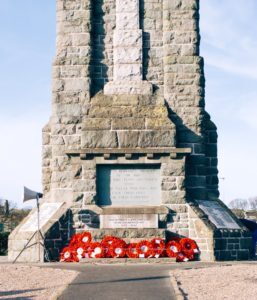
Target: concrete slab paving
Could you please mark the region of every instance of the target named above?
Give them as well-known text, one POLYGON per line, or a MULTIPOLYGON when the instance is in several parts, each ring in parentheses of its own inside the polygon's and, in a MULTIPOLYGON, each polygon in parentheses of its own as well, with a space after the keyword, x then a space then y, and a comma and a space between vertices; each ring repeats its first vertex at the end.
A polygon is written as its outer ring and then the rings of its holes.
POLYGON ((219 265, 231 265, 239 263, 252 264, 257 262, 251 261, 243 262, 211 262, 209 263, 197 262, 162 264, 127 264, 109 265, 102 262, 98 264, 78 264, 58 263, 44 264, 43 266, 47 267, 74 270, 80 272, 76 279, 72 282, 58 299, 61 300, 79 299, 94 300, 131 300, 138 299, 142 300, 169 299, 176 299, 176 292, 172 286, 170 274, 173 270, 182 269, 208 268, 219 265))
MULTIPOLYGON (((228 266, 242 264, 257 265, 257 261, 233 262, 223 262, 209 263, 197 262, 161 264, 145 264, 139 263, 131 264, 105 264, 104 261, 98 263, 94 262, 90 263, 49 263, 41 264, 35 263, 26 265, 42 267, 52 269, 75 270, 80 273, 73 282, 67 286, 63 293, 56 298, 61 300, 72 299, 106 300, 111 299, 127 300, 134 299, 146 300, 157 299, 176 299, 176 285, 172 286, 171 278, 174 270, 183 269, 202 269, 217 266, 228 266)), ((2 261, 1 264, 11 264, 10 262, 2 261)), ((16 265, 24 265, 18 263, 16 265)))
POLYGON ((117 299, 122 300, 138 299, 143 300, 160 299, 158 300, 176 299, 175 294, 170 281, 169 268, 164 266, 142 265, 90 265, 73 264, 67 267, 63 265, 59 267, 77 270, 81 273, 78 276, 68 287, 58 299, 63 300, 78 299, 97 300, 113 300, 117 299))

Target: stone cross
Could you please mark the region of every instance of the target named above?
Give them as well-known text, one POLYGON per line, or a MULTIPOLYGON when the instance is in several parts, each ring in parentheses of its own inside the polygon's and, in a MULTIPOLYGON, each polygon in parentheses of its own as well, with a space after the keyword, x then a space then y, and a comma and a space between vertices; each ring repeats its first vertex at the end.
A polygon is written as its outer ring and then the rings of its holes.
POLYGON ((113 77, 113 81, 107 84, 104 89, 105 94, 152 94, 152 86, 149 82, 143 81, 142 71, 143 57, 143 34, 142 29, 140 29, 139 21, 140 17, 139 10, 139 0, 116 0, 116 29, 114 30, 113 43, 114 70, 113 77))

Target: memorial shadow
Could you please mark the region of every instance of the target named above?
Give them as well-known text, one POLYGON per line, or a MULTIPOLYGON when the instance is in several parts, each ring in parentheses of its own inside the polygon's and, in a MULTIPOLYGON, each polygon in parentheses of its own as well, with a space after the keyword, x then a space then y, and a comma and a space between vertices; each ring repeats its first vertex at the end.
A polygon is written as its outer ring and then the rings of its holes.
MULTIPOLYGON (((202 134, 197 134, 186 125, 184 123, 182 119, 170 106, 167 100, 165 98, 165 105, 168 112, 168 116, 171 121, 176 127, 176 141, 177 147, 181 147, 192 148, 192 144, 196 145, 194 149, 196 155, 190 155, 186 156, 185 171, 185 188, 187 196, 186 199, 188 203, 190 202, 194 203, 196 199, 206 199, 209 195, 207 193, 207 189, 218 184, 218 176, 217 178, 218 171, 216 171, 216 175, 212 174, 213 179, 211 179, 215 181, 210 181, 207 177, 206 186, 208 188, 196 188, 196 183, 192 181, 192 176, 204 176, 208 175, 206 169, 206 158, 213 159, 217 159, 217 153, 212 149, 213 153, 207 149, 206 144, 208 144, 208 131, 213 132, 216 128, 215 124, 211 120, 209 114, 205 111, 201 112, 200 118, 195 120, 195 125, 203 127, 202 134), (200 125, 198 124, 203 123, 200 125)), ((213 192, 214 197, 218 198, 218 194, 215 195, 215 188, 213 192)), ((211 169, 217 168, 217 164, 211 169)), ((216 149, 217 151, 217 144, 216 149)))
POLYGON ((29 297, 11 297, 13 298, 8 297, 6 298, 7 297, 2 298, 1 296, 1 300, 11 300, 9 299, 18 300, 30 300, 35 298, 36 296, 33 295, 29 297))
POLYGON ((82 210, 78 213, 79 219, 80 221, 88 227, 91 228, 99 228, 100 221, 99 214, 98 214, 91 210, 82 210))
POLYGON ((47 249, 48 255, 51 262, 59 261, 59 254, 62 249, 66 246, 68 245, 72 235, 74 234, 74 230, 72 228, 72 224, 74 223, 72 210, 70 209, 59 219, 61 220, 56 221, 45 234, 45 238, 44 240, 45 246, 47 249))
POLYGON ((22 296, 22 294, 30 292, 35 292, 44 290, 43 288, 39 288, 37 289, 28 289, 20 290, 4 291, 0 291, 0 296, 2 300, 7 299, 22 299, 26 300, 27 299, 31 299, 37 296, 32 296, 26 297, 22 296), (16 296, 17 294, 17 297, 12 297, 15 296, 16 296))
POLYGON ((92 11, 91 16, 92 20, 91 41, 91 45, 90 68, 90 76, 92 80, 91 89, 91 97, 95 96, 99 91, 103 90, 105 84, 108 79, 108 65, 104 61, 106 55, 105 54, 106 47, 105 44, 105 38, 106 34, 104 17, 105 13, 103 9, 104 4, 104 0, 99 0, 95 1, 92 1, 92 11))
POLYGON ((102 206, 108 206, 112 205, 111 194, 110 196, 111 176, 111 168, 110 166, 106 166, 102 165, 97 167, 97 174, 96 178, 97 178, 96 184, 97 188, 97 196, 98 194, 96 201, 97 205, 102 206))
POLYGON ((87 282, 74 282, 69 285, 71 286, 88 285, 95 284, 112 283, 117 283, 139 281, 153 280, 168 279, 171 277, 167 275, 168 276, 163 275, 165 276, 160 276, 142 277, 134 278, 116 279, 106 280, 87 282))
POLYGON ((143 80, 146 80, 146 76, 147 76, 150 59, 150 53, 149 55, 151 42, 150 37, 150 33, 144 31, 145 27, 144 22, 145 24, 145 18, 144 14, 145 10, 145 1, 141 0, 139 2, 139 6, 140 24, 140 29, 142 29, 143 35, 143 80))
MULTIPOLYGON (((188 144, 188 146, 192 144, 192 143, 203 142, 204 140, 203 136, 197 134, 185 125, 182 119, 170 106, 167 100, 165 98, 164 103, 168 112, 168 116, 170 120, 176 127, 176 133, 177 143, 185 145, 188 144)), ((203 120, 207 117, 205 112, 204 111, 201 117, 203 120)))

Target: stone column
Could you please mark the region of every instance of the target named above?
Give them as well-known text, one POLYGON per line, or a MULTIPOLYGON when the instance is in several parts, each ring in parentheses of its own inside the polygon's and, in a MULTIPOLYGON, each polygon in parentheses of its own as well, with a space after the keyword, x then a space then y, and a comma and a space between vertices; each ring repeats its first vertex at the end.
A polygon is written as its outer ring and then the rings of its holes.
POLYGON ((107 84, 104 89, 105 94, 152 94, 152 85, 144 80, 143 82, 142 69, 143 60, 142 47, 142 35, 143 33, 139 25, 140 22, 139 17, 139 0, 116 0, 116 28, 114 32, 113 41, 114 72, 113 81, 107 84))
POLYGON ((173 113, 171 118, 175 121, 177 128, 177 142, 178 147, 186 147, 190 146, 192 149, 192 154, 188 159, 187 163, 186 186, 191 199, 207 200, 207 195, 206 189, 206 164, 205 127, 204 88, 205 82, 203 64, 203 58, 199 56, 199 46, 200 42, 199 27, 199 0, 163 0, 163 31, 164 55, 163 59, 164 65, 164 96, 173 113))
POLYGON ((56 201, 63 201, 72 199, 72 191, 68 183, 72 178, 72 173, 69 160, 65 153, 69 149, 79 149, 81 141, 80 132, 82 120, 87 112, 87 107, 90 100, 90 82, 91 30, 92 23, 91 16, 92 5, 91 0, 75 0, 71 1, 61 0, 57 0, 57 31, 56 56, 53 63, 52 108, 52 115, 49 123, 43 128, 43 191, 45 196, 47 195, 56 201), (62 159, 62 166, 55 163, 62 159))

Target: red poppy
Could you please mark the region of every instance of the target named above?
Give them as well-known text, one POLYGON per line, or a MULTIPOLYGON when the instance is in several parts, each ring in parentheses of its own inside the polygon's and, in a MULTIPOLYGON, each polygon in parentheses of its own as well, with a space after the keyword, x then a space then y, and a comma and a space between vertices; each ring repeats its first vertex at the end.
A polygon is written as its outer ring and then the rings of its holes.
POLYGON ((125 242, 126 241, 120 240, 115 240, 110 246, 110 251, 111 257, 116 258, 122 258, 126 256, 126 250, 127 246, 125 242))
POLYGON ((121 240, 113 236, 106 236, 102 239, 101 243, 104 248, 105 252, 105 257, 108 258, 112 257, 111 254, 110 247, 114 241, 121 240))
POLYGON ((183 252, 179 252, 176 257, 176 261, 179 262, 185 262, 189 261, 189 259, 183 252))
POLYGON ((126 253, 129 258, 138 258, 139 256, 139 254, 136 248, 137 244, 138 243, 131 243, 127 246, 126 253))
POLYGON ((75 253, 77 257, 79 260, 86 257, 88 256, 86 255, 88 252, 89 244, 85 244, 80 242, 81 243, 79 243, 74 247, 75 253))
POLYGON ((142 240, 144 241, 140 241, 137 245, 136 248, 139 255, 139 258, 145 258, 152 257, 154 254, 153 246, 152 243, 146 240, 142 240))
POLYGON ((71 238, 69 245, 69 246, 73 247, 77 245, 79 242, 81 238, 81 233, 78 233, 74 234, 71 238))
POLYGON ((80 242, 84 244, 89 244, 92 240, 92 236, 90 232, 83 232, 80 236, 80 242))
POLYGON ((183 252, 186 256, 191 257, 198 253, 199 253, 198 247, 195 241, 189 238, 185 238, 181 239, 179 243, 180 243, 183 252))
POLYGON ((60 261, 63 262, 77 262, 79 261, 76 254, 75 250, 72 247, 68 246, 70 247, 66 247, 61 251, 60 256, 60 261))
POLYGON ((177 241, 172 240, 170 241, 166 244, 166 253, 168 257, 172 258, 177 257, 178 253, 180 253, 182 251, 182 247, 181 246, 177 241))
POLYGON ((178 242, 182 239, 181 238, 177 236, 172 236, 174 237, 169 238, 169 241, 174 241, 178 242))
POLYGON ((105 254, 104 248, 101 243, 97 242, 92 242, 94 243, 90 243, 88 250, 88 254, 90 258, 102 258, 106 255, 105 254))
POLYGON ((160 238, 153 238, 155 239, 151 239, 153 240, 151 241, 154 252, 154 257, 157 258, 158 258, 163 255, 163 254, 165 250, 165 245, 164 241, 160 238))

